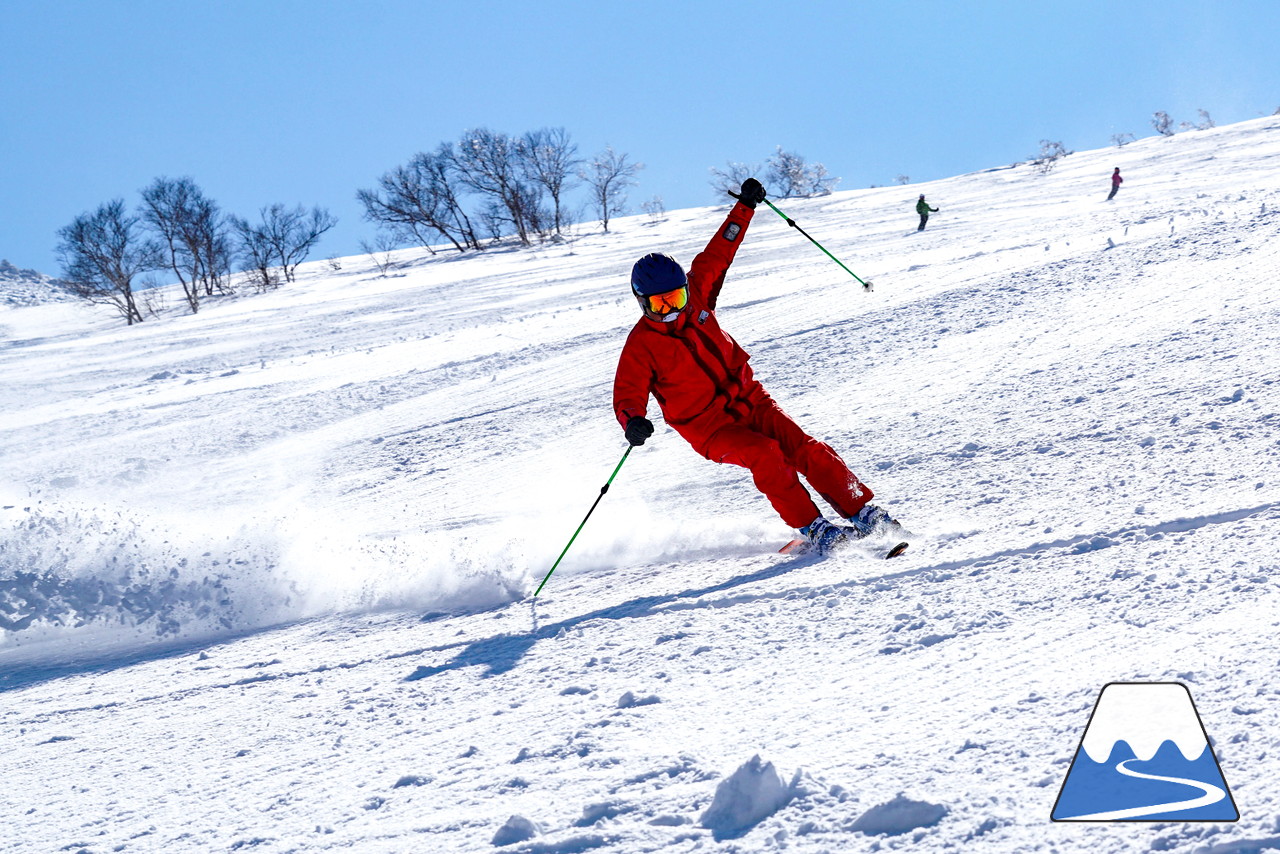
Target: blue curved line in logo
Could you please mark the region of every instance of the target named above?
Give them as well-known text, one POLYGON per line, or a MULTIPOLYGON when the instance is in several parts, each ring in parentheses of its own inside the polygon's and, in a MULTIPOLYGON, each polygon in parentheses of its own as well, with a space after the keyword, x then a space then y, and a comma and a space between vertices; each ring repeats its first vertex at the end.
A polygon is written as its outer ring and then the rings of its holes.
POLYGON ((1127 742, 1121 741, 1115 745, 1108 760, 1096 764, 1083 749, 1078 751, 1051 817, 1058 821, 1187 820, 1234 821, 1240 816, 1228 795, 1225 782, 1211 750, 1205 750, 1194 760, 1187 760, 1172 741, 1162 743, 1156 755, 1145 761, 1137 759, 1127 742), (1200 795, 1189 797, 1188 787, 1199 790, 1200 795))

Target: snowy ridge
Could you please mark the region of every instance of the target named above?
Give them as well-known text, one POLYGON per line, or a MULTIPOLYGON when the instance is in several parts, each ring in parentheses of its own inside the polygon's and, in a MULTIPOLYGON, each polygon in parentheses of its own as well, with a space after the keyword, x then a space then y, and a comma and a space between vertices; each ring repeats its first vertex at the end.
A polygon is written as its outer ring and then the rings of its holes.
POLYGON ((386 278, 364 257, 305 267, 298 283, 268 295, 214 300, 189 317, 175 298, 162 319, 131 328, 79 304, 0 308, 0 723, 13 738, 0 766, 11 793, 0 851, 714 851, 1247 851, 1271 848, 1280 807, 1280 693, 1273 687, 1280 570, 1280 291, 1280 122, 1271 118, 1067 156, 1047 177, 1019 165, 922 185, 847 192, 777 204, 876 289, 868 294, 767 209, 755 217, 725 287, 719 314, 783 409, 836 449, 919 538, 898 561, 778 556, 789 535, 742 471, 700 460, 666 425, 630 457, 542 596, 526 603, 626 448, 608 405, 617 353, 637 313, 625 276, 635 257, 660 249, 687 263, 715 231, 722 207, 615 220, 606 236, 585 225, 569 244, 461 257, 406 251, 386 278), (1102 685, 1130 680, 1187 684, 1241 811, 1237 824, 1053 825, 1048 814, 1102 685), (912 205, 921 191, 941 210, 918 235, 912 205), (1115 202, 1104 201, 1115 165, 1127 179, 1115 202))
POLYGON ((20 269, 6 260, 0 260, 0 306, 30 306, 53 302, 69 302, 75 298, 63 289, 59 280, 30 269, 20 269))

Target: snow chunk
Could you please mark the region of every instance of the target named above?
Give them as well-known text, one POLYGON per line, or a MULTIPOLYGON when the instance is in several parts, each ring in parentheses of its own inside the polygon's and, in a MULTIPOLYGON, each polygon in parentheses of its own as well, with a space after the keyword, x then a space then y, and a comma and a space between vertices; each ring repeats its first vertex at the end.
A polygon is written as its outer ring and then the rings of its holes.
POLYGON ((539 833, 539 829, 537 825, 525 817, 518 815, 512 815, 502 827, 497 831, 492 839, 492 844, 496 846, 508 845, 529 840, 539 833))
POLYGON ((661 826, 676 827, 681 826, 687 823, 687 819, 682 816, 671 814, 663 814, 655 817, 648 822, 651 826, 661 826))
POLYGON ((657 704, 661 702, 660 698, 656 695, 652 695, 645 697, 636 697, 633 692, 627 691, 619 698, 616 708, 623 709, 647 705, 657 704))
POLYGON ((712 830, 717 841, 742 835, 787 804, 792 799, 792 788, 785 783, 772 763, 765 762, 757 755, 719 784, 712 802, 701 818, 700 823, 702 827, 712 830))
POLYGON ((431 782, 433 778, 420 775, 404 775, 398 779, 392 788, 401 788, 411 786, 416 787, 426 785, 431 782))
POLYGON ((912 800, 899 793, 892 801, 872 807, 852 824, 850 830, 875 835, 900 835, 915 829, 934 825, 948 813, 947 807, 930 803, 912 800))
POLYGON ((636 808, 616 802, 610 801, 586 805, 583 810, 582 816, 573 826, 578 827, 589 827, 600 821, 615 818, 625 813, 630 812, 636 808))
POLYGON ((1117 545, 1116 541, 1102 535, 1098 535, 1076 544, 1071 550, 1070 554, 1079 555, 1093 551, 1097 551, 1117 545))

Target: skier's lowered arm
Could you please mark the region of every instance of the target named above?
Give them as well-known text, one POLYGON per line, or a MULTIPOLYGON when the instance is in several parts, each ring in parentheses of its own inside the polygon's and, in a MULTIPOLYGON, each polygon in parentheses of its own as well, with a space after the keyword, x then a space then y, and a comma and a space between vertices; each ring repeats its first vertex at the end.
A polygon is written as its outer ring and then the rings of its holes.
POLYGON ((625 429, 632 418, 645 416, 653 378, 652 368, 638 352, 639 348, 631 346, 634 333, 629 338, 620 356, 615 376, 613 403, 616 418, 621 426, 625 429))

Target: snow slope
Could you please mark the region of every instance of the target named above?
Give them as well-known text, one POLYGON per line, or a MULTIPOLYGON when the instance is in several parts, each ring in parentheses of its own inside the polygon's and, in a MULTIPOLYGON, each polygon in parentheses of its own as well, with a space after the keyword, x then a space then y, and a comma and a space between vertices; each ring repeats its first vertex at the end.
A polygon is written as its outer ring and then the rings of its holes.
POLYGON ((789 534, 741 470, 704 462, 666 426, 631 457, 536 605, 522 600, 555 559, 626 448, 608 407, 616 355, 637 313, 625 281, 635 256, 662 249, 687 263, 717 229, 723 208, 615 220, 606 236, 586 226, 567 244, 462 257, 406 252, 389 278, 363 257, 307 267, 300 282, 268 295, 228 298, 187 317, 179 306, 135 328, 72 304, 0 309, 0 717, 9 747, 0 757, 0 851, 734 851, 1251 852, 1280 847, 1280 582, 1280 296, 1280 118, 1270 118, 1069 156, 1048 176, 1019 165, 938 181, 778 204, 876 289, 869 294, 768 210, 759 210, 729 277, 719 311, 773 396, 808 430, 832 444, 920 538, 895 562, 776 555, 789 534), (1107 682, 1147 680, 1187 684, 1242 816, 1238 824, 1053 824, 1048 815, 1098 694, 1107 682), (912 207, 920 191, 941 209, 919 235, 912 207), (1115 202, 1104 201, 1114 165, 1127 179, 1115 202))

